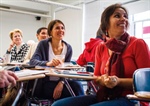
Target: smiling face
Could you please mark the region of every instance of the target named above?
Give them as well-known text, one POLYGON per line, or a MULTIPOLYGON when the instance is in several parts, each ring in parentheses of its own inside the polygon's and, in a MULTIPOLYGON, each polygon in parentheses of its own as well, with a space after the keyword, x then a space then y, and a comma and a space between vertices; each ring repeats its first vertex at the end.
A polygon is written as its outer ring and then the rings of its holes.
POLYGON ((13 35, 12 40, 16 45, 20 45, 22 42, 22 35, 18 32, 14 32, 13 35))
POLYGON ((64 36, 65 32, 65 29, 63 24, 58 22, 56 23, 55 24, 52 29, 51 34, 51 35, 53 39, 62 40, 64 36))
POLYGON ((127 31, 128 25, 129 24, 128 21, 128 16, 124 9, 120 8, 117 8, 114 12, 110 17, 109 22, 109 26, 107 30, 108 32, 109 37, 114 38, 118 38, 122 35, 127 31))
POLYGON ((37 39, 40 41, 44 39, 48 38, 47 29, 42 29, 40 33, 38 34, 37 35, 37 39))

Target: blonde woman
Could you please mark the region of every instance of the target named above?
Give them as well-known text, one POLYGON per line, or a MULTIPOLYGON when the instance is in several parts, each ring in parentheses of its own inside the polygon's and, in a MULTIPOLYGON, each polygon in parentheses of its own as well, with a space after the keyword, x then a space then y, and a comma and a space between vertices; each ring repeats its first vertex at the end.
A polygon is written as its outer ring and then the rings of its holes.
POLYGON ((9 37, 10 35, 11 42, 9 48, 7 50, 6 55, 11 55, 6 57, 10 57, 10 62, 23 62, 24 60, 24 58, 28 50, 29 46, 25 43, 23 42, 22 37, 23 39, 22 31, 19 29, 14 29, 14 30, 10 32, 9 37))

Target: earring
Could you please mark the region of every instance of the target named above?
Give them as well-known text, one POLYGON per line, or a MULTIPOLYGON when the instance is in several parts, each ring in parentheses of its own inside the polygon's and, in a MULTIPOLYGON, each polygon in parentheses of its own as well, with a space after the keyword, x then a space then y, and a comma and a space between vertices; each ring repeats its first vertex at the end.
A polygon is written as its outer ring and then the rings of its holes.
POLYGON ((108 36, 108 32, 106 30, 105 35, 108 36))

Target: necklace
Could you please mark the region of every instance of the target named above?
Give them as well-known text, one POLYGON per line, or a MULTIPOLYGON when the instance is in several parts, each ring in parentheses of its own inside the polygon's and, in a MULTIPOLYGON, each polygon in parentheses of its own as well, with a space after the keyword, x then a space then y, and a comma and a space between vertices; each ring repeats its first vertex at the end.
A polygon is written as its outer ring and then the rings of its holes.
POLYGON ((60 55, 62 53, 63 49, 63 44, 59 45, 57 48, 55 45, 55 48, 52 44, 52 49, 55 55, 60 55))

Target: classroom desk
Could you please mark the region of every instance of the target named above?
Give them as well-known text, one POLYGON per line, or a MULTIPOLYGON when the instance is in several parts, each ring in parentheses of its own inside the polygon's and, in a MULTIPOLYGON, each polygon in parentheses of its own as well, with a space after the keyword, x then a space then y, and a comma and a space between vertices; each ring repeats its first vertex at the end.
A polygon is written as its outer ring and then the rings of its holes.
POLYGON ((96 77, 90 76, 86 76, 78 75, 80 76, 76 75, 62 74, 58 74, 52 71, 56 69, 50 68, 46 70, 29 70, 27 69, 30 73, 34 71, 38 72, 37 71, 41 72, 42 73, 38 73, 31 75, 20 76, 18 80, 19 83, 20 81, 21 86, 15 99, 12 105, 12 106, 16 106, 16 104, 20 97, 22 93, 23 87, 24 80, 25 81, 35 79, 44 78, 46 76, 52 76, 64 78, 65 85, 69 91, 72 96, 76 96, 73 91, 68 82, 68 80, 72 79, 75 80, 79 80, 90 81, 96 79, 96 77))
POLYGON ((141 101, 148 102, 150 102, 150 92, 140 91, 136 92, 133 93, 135 94, 128 94, 127 97, 128 99, 141 101))
POLYGON ((76 96, 74 93, 67 80, 69 79, 73 80, 71 79, 75 80, 79 80, 90 81, 95 79, 97 78, 93 76, 89 76, 77 75, 63 74, 59 74, 54 72, 53 69, 50 69, 49 73, 45 73, 46 76, 52 76, 64 78, 64 81, 67 88, 72 96, 76 96))
POLYGON ((49 76, 53 76, 66 78, 71 79, 84 80, 88 81, 89 80, 93 80, 97 78, 98 77, 90 76, 78 75, 64 74, 59 74, 54 72, 53 69, 50 69, 49 73, 45 73, 45 75, 49 76))
MULTIPOLYGON (((35 79, 44 78, 45 76, 44 72, 45 74, 46 72, 45 70, 42 74, 42 70, 41 73, 37 73, 36 71, 36 74, 29 75, 23 76, 18 76, 18 78, 17 82, 20 82, 20 87, 17 95, 12 105, 12 106, 16 106, 17 103, 22 93, 23 89, 24 81, 32 80, 35 79)), ((31 70, 30 69, 30 71, 31 71, 31 70)), ((33 71, 34 71, 34 70, 33 69, 33 71)))
POLYGON ((23 69, 25 70, 16 71, 15 73, 18 77, 19 78, 18 81, 23 81, 35 79, 40 78, 44 78, 45 77, 45 73, 48 73, 50 71, 48 70, 37 70, 23 69))
POLYGON ((23 81, 31 80, 35 79, 44 78, 45 76, 45 74, 39 74, 37 75, 32 75, 21 77, 19 77, 18 81, 17 79, 18 82, 23 81))
POLYGON ((2 63, 0 63, 0 66, 6 66, 6 64, 2 63))
POLYGON ((0 63, 0 66, 29 66, 29 64, 21 63, 0 63))

